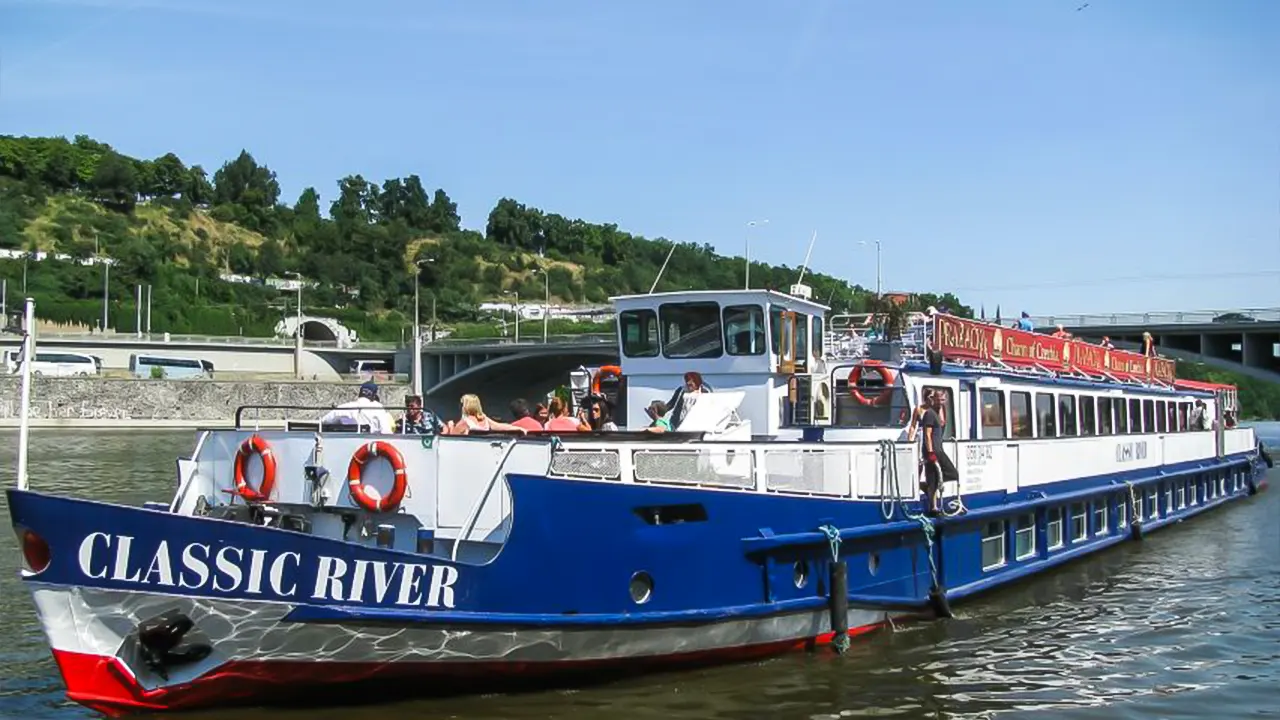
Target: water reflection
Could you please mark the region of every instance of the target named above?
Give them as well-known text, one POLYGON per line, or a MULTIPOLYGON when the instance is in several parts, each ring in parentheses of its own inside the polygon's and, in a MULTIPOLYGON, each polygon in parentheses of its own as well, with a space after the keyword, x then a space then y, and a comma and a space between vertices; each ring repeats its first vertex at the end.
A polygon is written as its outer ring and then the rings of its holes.
MULTIPOLYGON (((986 718, 1022 716, 1035 709, 1055 718, 1236 717, 1275 711, 1274 690, 1280 680, 1280 579, 1273 560, 1280 544, 1280 486, 1257 498, 1156 533, 1140 544, 1126 544, 1101 555, 1057 570, 1035 581, 958 607, 956 619, 915 625, 856 641, 847 656, 798 653, 760 663, 641 678, 599 687, 536 693, 407 702, 381 706, 299 710, 259 709, 200 713, 198 718, 358 720, 418 717, 515 718, 670 720, 701 718, 792 720, 851 718, 986 718)), ((174 481, 174 458, 191 450, 195 433, 135 431, 63 432, 36 430, 32 439, 32 486, 128 504, 170 499, 174 481)), ((0 716, 36 718, 96 717, 62 699, 61 683, 37 627, 29 596, 16 580, 16 548, 12 533, 2 532, 0 544, 0 716)), ((0 465, 13 468, 13 433, 0 433, 0 465)))

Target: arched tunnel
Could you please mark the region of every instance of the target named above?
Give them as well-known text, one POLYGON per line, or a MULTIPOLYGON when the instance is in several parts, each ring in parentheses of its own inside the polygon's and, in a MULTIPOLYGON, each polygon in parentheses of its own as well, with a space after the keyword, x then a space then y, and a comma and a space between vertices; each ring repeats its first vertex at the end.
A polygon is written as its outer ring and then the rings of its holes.
POLYGON ((509 419, 508 403, 517 398, 524 398, 532 404, 541 401, 558 386, 567 385, 569 372, 582 366, 595 366, 618 363, 619 359, 617 348, 606 347, 499 355, 431 384, 433 372, 425 366, 434 359, 430 356, 424 358, 425 403, 447 419, 456 419, 459 398, 465 393, 473 393, 479 396, 487 411, 499 419, 509 419))
POLYGON ((313 319, 304 319, 301 326, 303 341, 316 342, 333 343, 337 341, 338 337, 334 328, 324 321, 313 319))

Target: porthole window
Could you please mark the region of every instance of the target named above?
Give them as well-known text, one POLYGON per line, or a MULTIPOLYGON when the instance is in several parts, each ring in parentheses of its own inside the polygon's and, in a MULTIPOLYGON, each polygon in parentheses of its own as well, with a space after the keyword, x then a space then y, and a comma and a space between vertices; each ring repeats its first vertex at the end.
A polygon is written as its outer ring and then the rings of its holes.
POLYGON ((631 579, 630 584, 630 594, 633 601, 637 604, 643 604, 649 601, 652 595, 653 589, 653 581, 650 575, 646 572, 641 571, 634 574, 631 579))

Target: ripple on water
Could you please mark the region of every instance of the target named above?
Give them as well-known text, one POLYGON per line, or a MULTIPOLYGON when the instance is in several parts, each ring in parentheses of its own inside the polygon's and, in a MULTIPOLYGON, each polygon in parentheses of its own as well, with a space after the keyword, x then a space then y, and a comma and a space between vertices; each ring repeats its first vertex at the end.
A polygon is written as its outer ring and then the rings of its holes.
MULTIPOLYGON (((321 720, 384 720, 414 717, 485 719, 678 720, 685 718, 740 720, 833 720, 837 718, 1014 718, 1038 711, 1051 718, 1193 718, 1275 714, 1274 688, 1280 685, 1280 577, 1273 558, 1280 545, 1280 491, 1273 492, 1152 534, 1142 544, 1128 544, 1052 572, 1034 581, 958 607, 957 618, 873 634, 855 642, 848 655, 794 653, 765 662, 634 679, 605 686, 536 693, 408 702, 379 706, 295 710, 257 709, 200 713, 199 718, 321 720)), ((172 491, 174 455, 192 447, 193 433, 36 433, 32 445, 32 483, 98 499, 136 504, 148 499, 168 499, 172 491)), ((96 717, 63 699, 61 682, 37 627, 29 596, 15 580, 17 554, 11 532, 0 532, 0 716, 31 718, 96 717)), ((0 434, 0 465, 12 462, 12 435, 0 434)))

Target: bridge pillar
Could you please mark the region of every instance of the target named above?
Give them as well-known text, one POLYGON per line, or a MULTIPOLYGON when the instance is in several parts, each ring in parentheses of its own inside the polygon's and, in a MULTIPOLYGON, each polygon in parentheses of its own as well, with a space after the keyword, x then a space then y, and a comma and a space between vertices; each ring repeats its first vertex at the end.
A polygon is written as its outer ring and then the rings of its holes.
POLYGON ((1241 355, 1242 355, 1242 365, 1276 372, 1280 371, 1280 360, 1277 356, 1277 348, 1280 344, 1280 333, 1261 333, 1251 334, 1247 332, 1243 335, 1241 355))
POLYGON ((1166 334, 1158 336, 1156 342, 1160 347, 1165 348, 1184 351, 1198 354, 1202 354, 1202 336, 1198 335, 1187 335, 1166 334))

